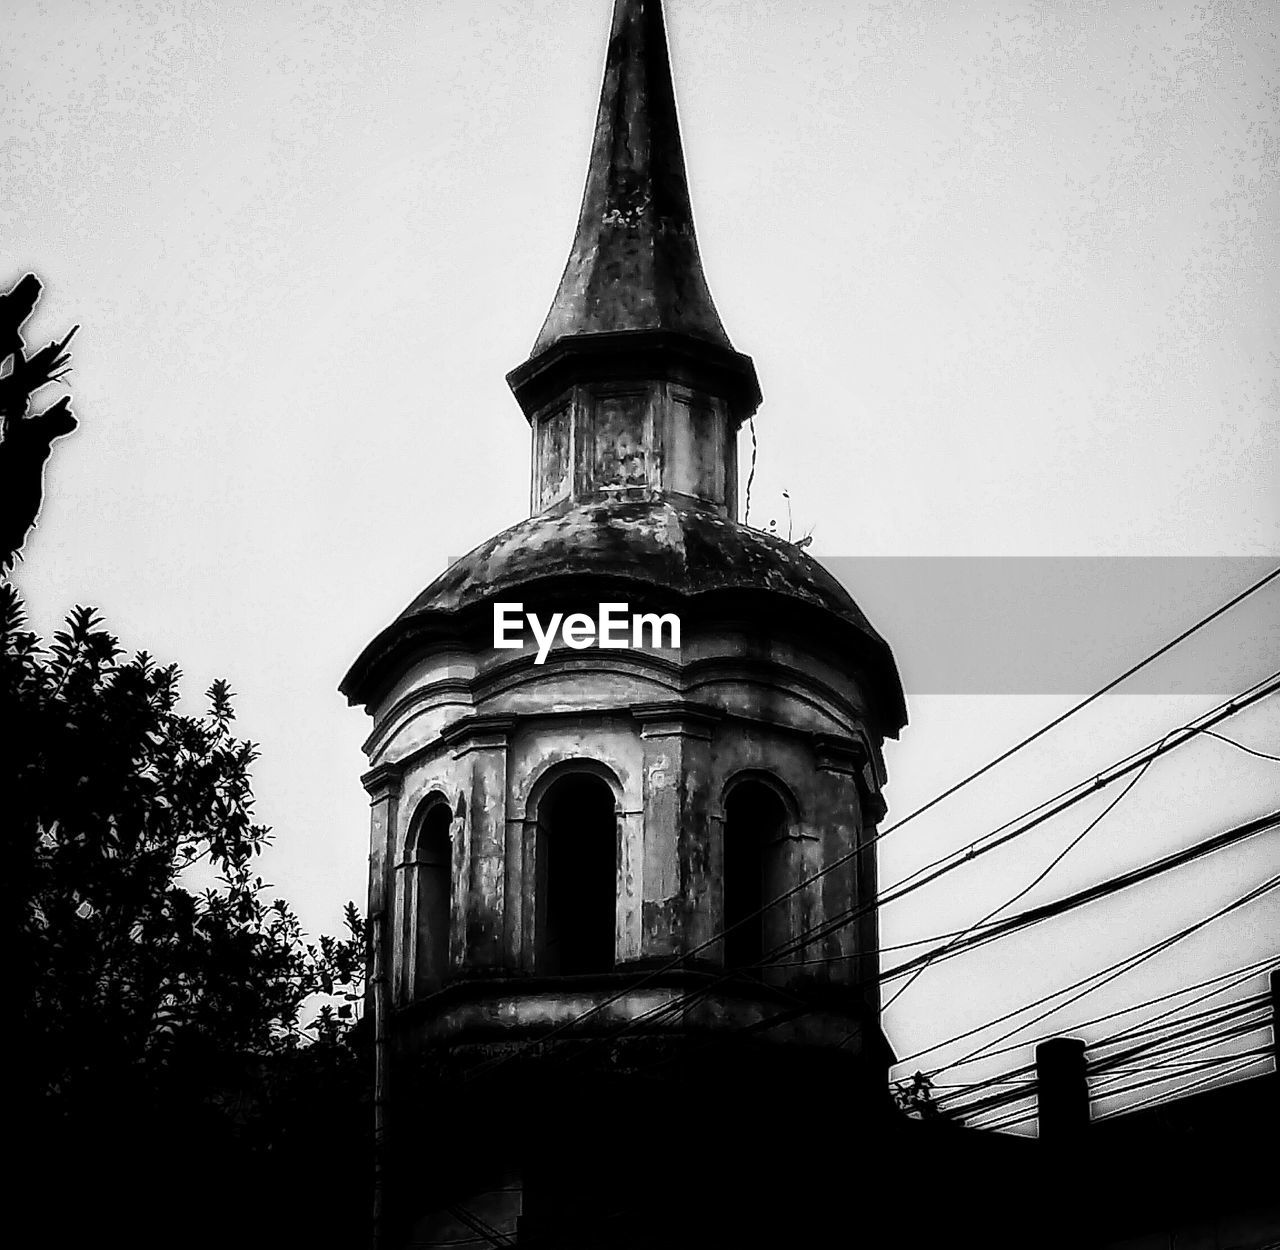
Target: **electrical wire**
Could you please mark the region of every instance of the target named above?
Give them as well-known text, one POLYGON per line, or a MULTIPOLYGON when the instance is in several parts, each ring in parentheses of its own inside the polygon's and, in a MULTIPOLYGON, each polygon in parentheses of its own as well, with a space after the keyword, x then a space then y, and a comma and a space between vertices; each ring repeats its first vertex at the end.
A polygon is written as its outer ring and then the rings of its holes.
MULTIPOLYGON (((987 1023, 958 1036, 937 1045, 945 1046, 990 1026, 1001 1022, 1019 1014, 1023 1011, 1030 1010, 1053 998, 1078 988, 1087 982, 1110 973, 1115 973, 1095 986, 1091 987, 1066 1002, 1059 1004, 1035 1019, 1004 1035, 1006 1038, 1050 1015, 1061 1007, 1066 1006, 1084 996, 1088 993, 1127 971, 1129 967, 1120 967, 1124 964, 1134 967, 1167 946, 1175 943, 1192 932, 1215 919, 1220 915, 1225 914, 1236 906, 1242 904, 1240 899, 1222 911, 1168 939, 1135 954, 1105 969, 1052 994, 1015 1010, 996 1020, 987 1023), (1118 967, 1121 971, 1115 971, 1118 967)), ((1224 992, 1244 980, 1253 975, 1265 965, 1273 961, 1269 956, 1267 959, 1261 960, 1252 965, 1248 965, 1244 971, 1237 970, 1206 982, 1201 983, 1201 985, 1211 984, 1215 981, 1229 980, 1229 984, 1223 985, 1206 993, 1188 1003, 1180 1003, 1160 1016, 1154 1017, 1152 1021, 1144 1022, 1144 1025, 1150 1025, 1153 1021, 1175 1013, 1217 994, 1224 992)), ((738 1030, 736 1036, 741 1037, 754 1035, 791 1021, 811 1011, 812 1007, 808 1004, 802 1004, 797 1008, 791 1008, 738 1030)), ((609 1039, 611 1041, 615 1040, 634 1026, 648 1019, 650 1020, 672 1009, 672 1004, 662 1004, 636 1017, 614 1033, 609 1039)), ((1194 985, 1168 995, 1162 996, 1145 1004, 1139 1004, 1134 1007, 1128 1008, 1099 1017, 1094 1021, 1085 1023, 1096 1023, 1119 1015, 1126 1014, 1143 1006, 1150 1005, 1190 992, 1201 987, 1198 985, 1194 985)), ((980 1048, 964 1058, 946 1067, 957 1067, 978 1057, 991 1058, 1000 1053, 1006 1053, 1010 1049, 1018 1049, 1031 1043, 1024 1042, 1012 1047, 986 1053, 980 1048)), ((1238 1012, 1242 1009, 1240 1003, 1232 1003, 1214 1009, 1210 1012, 1199 1014, 1203 1016, 1211 1016, 1216 1017, 1209 1023, 1215 1023, 1223 1020, 1225 1012, 1238 1012)), ((1142 1034, 1134 1033, 1127 1034, 1123 1033, 1096 1043, 1099 1048, 1114 1044, 1121 1040, 1129 1040, 1142 1034)), ((1189 852, 1181 852, 1176 856, 1168 858, 1176 860, 1186 857, 1190 858, 1196 855, 1206 853, 1204 843, 1196 847, 1189 848, 1189 852)), ((1035 1065, 1031 1064, 1010 1072, 1003 1072, 999 1074, 1000 1078, 1010 1078, 1019 1076, 1033 1071, 1035 1065)), ((1185 1025, 1197 1017, 1189 1017, 1163 1026, 1164 1030, 1185 1025)), ((933 1047, 909 1056, 899 1062, 906 1063, 937 1048, 933 1047)), ((1223 836, 1229 836, 1237 831, 1229 831, 1229 835, 1219 835, 1215 838, 1208 840, 1209 844, 1218 843, 1223 836)), ((844 1046, 857 1035, 856 1031, 848 1035, 839 1045, 844 1046)), ((686 1006, 693 995, 676 999, 676 1006, 683 1002, 686 1006)), ((1148 1043, 1148 1047, 1156 1044, 1165 1045, 1172 1039, 1165 1038, 1152 1043, 1148 1043)), ((1149 1033, 1156 1030, 1145 1028, 1141 1031, 1149 1033)), ((981 1088, 983 1083, 979 1083, 972 1087, 974 1089, 981 1088)), ((1150 871, 1150 866, 1146 869, 1136 871, 1140 873, 1150 871)), ((946 1068, 938 1068, 932 1075, 944 1070, 946 1068)), ((1265 892, 1270 886, 1261 887, 1261 892, 1265 892)), ((1243 901, 1250 901, 1251 896, 1247 896, 1243 901)), ((668 1061, 662 1060, 657 1066, 668 1061)), ((1126 874, 1126 877, 1132 877, 1133 874, 1126 874)), ((1276 877, 1275 881, 1280 881, 1280 877, 1276 877)), ((1016 918, 1009 918, 1011 923, 1016 918)), ((1203 1027, 1203 1025, 1197 1025, 1193 1027, 1203 1027)), ((1249 822, 1254 825, 1259 822, 1249 822)), ((1243 828, 1249 829, 1249 825, 1243 828)))
MULTIPOLYGON (((1224 1057, 1224 1063, 1230 1065, 1218 1072, 1212 1071, 1202 1078, 1138 1102, 1092 1118, 1093 1123, 1124 1116, 1153 1105, 1179 1100, 1194 1090, 1243 1070, 1265 1058, 1270 1053, 1269 1049, 1260 1053, 1250 1052, 1243 1055, 1224 1057)), ((1006 1130, 1036 1120, 1038 1116, 1038 1108, 1013 1116, 1001 1117, 983 1124, 968 1123, 967 1127, 988 1131, 1006 1130)), ((1117 1091, 1115 1096, 1164 1083, 1177 1077, 1168 1076, 1134 1084, 1124 1091, 1117 1091)))
POLYGON ((1206 724, 1211 725, 1226 719, 1280 690, 1279 670, 1252 687, 1144 748, 1131 754, 1102 772, 1062 791, 1052 798, 997 827, 965 847, 947 854, 913 872, 875 899, 846 910, 818 926, 805 930, 770 955, 775 960, 827 936, 868 912, 892 902, 1017 838, 1145 764, 1149 758, 1158 756, 1185 744, 1206 724))
MULTIPOLYGON (((940 958, 949 958, 1122 890, 1275 827, 1280 821, 1280 812, 1261 817, 1144 866, 1051 903, 1042 905, 992 925, 963 945, 953 944, 945 949, 920 955, 899 966, 858 982, 852 988, 859 989, 903 975, 915 967, 940 958)), ((723 974, 708 985, 673 998, 633 1017, 607 1036, 610 1044, 639 1028, 692 1005, 736 973, 723 974)), ((798 1005, 747 1027, 741 1033, 751 1035, 779 1026, 807 1013, 810 1004, 789 995, 798 1005)), ((850 1041, 856 1032, 844 1039, 850 1041)))
MULTIPOLYGON (((971 1095, 989 1087, 1025 1083, 1029 1075, 1034 1073, 1036 1065, 1031 1063, 1015 1069, 1002 1072, 993 1077, 957 1086, 952 1092, 944 1094, 934 1100, 934 1105, 940 1109, 946 1104, 950 1113, 950 1104, 967 1094, 971 1095)), ((1185 1004, 1180 1004, 1159 1016, 1151 1017, 1154 1021, 1233 988, 1260 972, 1270 960, 1264 960, 1232 973, 1211 980, 1220 981, 1230 978, 1227 984, 1218 987, 1185 1004)), ((1130 1013, 1202 987, 1212 982, 1203 982, 1144 1003, 1140 1003, 1084 1022, 1076 1027, 1076 1031, 1118 1016, 1130 1013)), ((1032 1041, 1017 1043, 1000 1051, 991 1052, 986 1058, 1049 1040, 1045 1035, 1032 1041)), ((1106 1046, 1124 1038, 1127 1034, 1118 1034, 1095 1045, 1106 1046)), ((1185 1019, 1170 1022, 1165 1028, 1185 1023, 1185 1019)), ((1213 1010, 1218 1012, 1236 1005, 1232 1003, 1213 1010)), ((974 1104, 966 1103, 962 1109, 971 1109, 974 1104)), ((1260 1000, 1267 995, 1259 995, 1260 1000)))
MULTIPOLYGON (((984 1097, 948 1107, 947 1115, 960 1118, 979 1116, 1022 1101, 1037 1092, 1037 1080, 1032 1077, 1019 1082, 1009 1082, 1010 1087, 984 1097)), ((1128 1086, 1112 1091, 1111 1082, 1118 1078, 1121 1082, 1128 1076, 1148 1074, 1156 1065, 1147 1063, 1137 1068, 1120 1067, 1113 1063, 1102 1065, 1090 1063, 1087 1069, 1093 1100, 1121 1092, 1128 1086), (1101 1084, 1096 1083, 1101 1076, 1101 1084)), ((1238 1023, 1223 1032, 1199 1039, 1192 1037, 1182 1041, 1173 1053, 1191 1055, 1257 1031, 1267 1026, 1268 1020, 1238 1023)), ((1140 1056, 1141 1051, 1123 1056, 1126 1061, 1140 1056)), ((1226 1061, 1234 1056, 1229 1055, 1208 1062, 1226 1061)), ((1163 1079, 1175 1079, 1179 1073, 1173 1072, 1163 1079)), ((941 1100, 935 1100, 934 1106, 941 1109, 941 1100)))
MULTIPOLYGON (((1110 1061, 1091 1066, 1091 1071, 1100 1075, 1108 1075, 1132 1059, 1160 1060, 1194 1053, 1227 1042, 1269 1026, 1269 1016, 1264 1014, 1260 1019, 1239 1019, 1225 1028, 1202 1037, 1197 1037, 1193 1034, 1180 1038, 1176 1044, 1152 1043, 1125 1054, 1123 1061, 1117 1056, 1110 1061)), ((1269 1003, 1260 1007, 1254 1006, 1239 1015, 1255 1014, 1259 1011, 1269 1012, 1269 1003)))
POLYGON ((1188 864, 1280 825, 1280 812, 1273 812, 1164 857, 1157 861, 1108 879, 1050 903, 1039 905, 998 922, 983 920, 984 931, 976 933, 966 941, 954 941, 939 949, 916 956, 860 985, 896 979, 916 968, 921 968, 976 948, 1121 891, 1188 864))
MULTIPOLYGON (((1074 1030, 1079 1031, 1118 1017, 1153 1006, 1209 986, 1218 986, 1187 1002, 1179 1004, 1142 1022, 1139 1029, 1234 988, 1245 981, 1257 975, 1275 962, 1275 957, 1268 955, 1245 966, 1144 1001, 1097 1016, 1072 1026, 1074 1030), (1224 980, 1227 984, 1217 985, 1224 980)), ((1034 1039, 1021 1041, 987 1052, 981 1057, 986 1060, 1050 1040, 1053 1035, 1043 1035, 1034 1039)), ((1126 1031, 1098 1042, 1096 1046, 1102 1046, 1135 1034, 1126 1031)), ((1009 1076, 1034 1070, 1034 1063, 1003 1075, 1009 1076)), ((988 1082, 982 1081, 967 1088, 978 1088, 988 1082)))
POLYGON ((1091 1051, 1114 1046, 1120 1041, 1129 1041, 1146 1036, 1149 1040, 1097 1062, 1097 1069, 1102 1070, 1104 1065, 1109 1067, 1133 1055, 1170 1045, 1183 1036, 1190 1036, 1201 1029, 1219 1024, 1229 1019, 1267 1006, 1270 1001, 1269 993, 1260 993, 1201 1012, 1149 1028, 1141 1028, 1105 1041, 1090 1044, 1091 1051), (1149 1037, 1151 1034, 1166 1034, 1162 1036, 1149 1037))
MULTIPOLYGON (((1162 1071, 1186 1075, 1222 1064, 1236 1058, 1266 1056, 1272 1054, 1272 1047, 1268 1044, 1243 1052, 1233 1052, 1226 1055, 1208 1058, 1173 1060, 1129 1068, 1117 1069, 1113 1076, 1134 1075, 1162 1071)), ((1108 1085, 1095 1092, 1094 1102, 1111 1096, 1111 1087, 1108 1085)))
POLYGON ((472 1070, 467 1079, 473 1079, 506 1064, 599 1013, 644 985, 681 966, 693 955, 706 949, 738 928, 759 918, 771 909, 854 858, 986 774, 1084 709, 1280 576, 1279 566, 1169 641, 1052 720, 964 777, 906 816, 858 845, 738 921, 637 979, 631 986, 616 992, 579 1015, 556 1026, 545 1035, 527 1043, 512 1054, 501 1056, 472 1070))
MULTIPOLYGON (((924 958, 918 967, 881 1007, 881 1012, 886 1011, 934 963, 947 957, 966 936, 989 923, 1004 910, 1021 899, 1039 884, 1100 824, 1143 778, 1157 757, 1153 755, 1097 816, 1029 883, 990 912, 946 946, 924 958)), ((1169 740, 1166 736, 1161 745, 1169 740)))
MULTIPOLYGON (((1145 1089, 1177 1081, 1182 1073, 1162 1073, 1135 1081, 1109 1091, 1101 1096, 1108 1099, 1119 1097, 1145 1089)), ((1223 1057, 1216 1061, 1210 1061, 1212 1067, 1222 1067, 1226 1065, 1241 1066, 1265 1057, 1268 1052, 1256 1053, 1252 1051, 1246 1054, 1235 1054, 1223 1057)), ((1179 1093, 1187 1087, 1178 1087, 1178 1089, 1167 1091, 1171 1094, 1179 1093)))
MULTIPOLYGON (((1153 1063, 1137 1067, 1116 1069, 1112 1076, 1134 1075, 1164 1070, 1175 1072, 1191 1072, 1218 1065, 1236 1058, 1249 1057, 1260 1057, 1273 1054, 1273 1049, 1270 1044, 1265 1044, 1244 1052, 1233 1052, 1226 1055, 1197 1059, 1184 1059, 1153 1063)), ((1095 1097, 1110 1097, 1108 1085, 1100 1092, 1096 1093, 1095 1097)), ((1264 1021, 1249 1032, 1260 1030, 1268 1024, 1264 1021)))
POLYGON ((1113 1119, 1120 1115, 1130 1114, 1140 1109, 1183 1097, 1192 1091, 1232 1074, 1256 1063, 1267 1056, 1242 1056, 1231 1067, 1209 1075, 1189 1084, 1099 1116, 1095 1118, 1095 1122, 1113 1119))
POLYGON ((1280 755, 1273 755, 1250 747, 1236 740, 1211 730, 1201 730, 1205 735, 1215 738, 1248 754, 1266 760, 1280 763, 1280 755))
MULTIPOLYGON (((875 977, 858 982, 859 988, 893 979, 914 969, 983 944, 1062 912, 1083 904, 1167 870, 1236 841, 1262 831, 1280 820, 1280 813, 1274 813, 1232 831, 1222 834, 1186 851, 1176 853, 1157 863, 1135 871, 1056 903, 1047 905, 991 925, 973 941, 962 945, 956 942, 950 947, 918 956, 886 972, 882 972, 875 977)), ((653 1022, 665 1015, 685 1008, 713 991, 727 980, 737 979, 747 969, 734 969, 721 974, 708 985, 653 1008, 629 1020, 609 1036, 608 1040, 613 1041, 640 1025, 653 1022)), ((1089 832, 1133 786, 1153 760, 1164 751, 1191 740, 1190 725, 1165 735, 1153 748, 1148 748, 1148 754, 1137 775, 1121 793, 1085 831, 1089 832)), ((965 861, 959 861, 940 870, 931 877, 917 881, 895 894, 891 893, 849 913, 843 913, 835 921, 829 922, 832 926, 841 927, 849 923, 865 910, 892 901, 932 881, 965 861)), ((1268 686, 1269 680, 1240 695, 1196 720, 1203 720, 1208 717, 1232 715, 1246 707, 1257 697, 1262 697, 1273 692, 1268 688, 1263 695, 1257 693, 1259 689, 1268 686)), ((788 940, 748 967, 755 970, 776 964, 792 949, 800 949, 805 945, 826 935, 823 931, 802 941, 800 937, 788 940)), ((1103 773, 1091 782, 1083 782, 1065 793, 1081 792, 1076 802, 1101 788, 1103 773)), ((1005 835, 1001 842, 1020 835, 1037 821, 1005 835)), ((795 1018, 795 1012, 786 1012, 775 1020, 779 1025, 795 1018)), ((1143 757, 1141 752, 1128 758, 1120 764, 1143 757)), ((1107 771, 1118 776, 1118 765, 1107 771)), ((1047 874, 1047 870, 1031 885, 1033 886, 1047 874)), ((1010 902, 1025 894, 1025 889, 1010 902)), ((1007 822, 1003 829, 1016 822, 1007 822)), ((994 843, 984 849, 994 849, 994 843)), ((1082 834, 1072 844, 1078 843, 1082 834)), ((1029 810, 1036 813, 1038 807, 1029 810)))
POLYGON ((898 1062, 907 1063, 1003 1022, 1083 986, 1081 992, 964 1056, 933 1069, 930 1076, 950 1069, 986 1053, 991 1046, 995 1046, 1115 979, 1217 920, 1264 895, 1280 885, 1280 873, 1209 915, 1170 936, 1067 986, 948 1039, 917 1051, 898 1062))
MULTIPOLYGON (((959 1106, 951 1106, 957 1099, 977 1093, 984 1089, 998 1085, 1013 1085, 1026 1082, 1035 1071, 1036 1065, 1031 1063, 1010 1071, 1004 1071, 991 1078, 959 1086, 952 1092, 944 1094, 934 1100, 934 1106, 941 1110, 945 1105, 948 1113, 972 1112, 984 1100, 976 1099, 959 1106)), ((1159 1016, 1151 1018, 1155 1020, 1220 993, 1225 992, 1257 974, 1269 960, 1246 967, 1242 975, 1230 974, 1226 976, 1235 978, 1187 1004, 1180 1004, 1159 1016)), ((1149 1002, 1134 1005, 1084 1023, 1076 1029, 1088 1027, 1115 1016, 1128 1013, 1195 989, 1201 986, 1192 986, 1149 1002)), ((1026 1045, 1035 1045, 1049 1038, 1041 1037, 1032 1042, 1018 1043, 999 1052, 992 1052, 988 1059, 997 1053, 1006 1053, 1010 1050, 1019 1049, 1026 1045)), ((1197 1013, 1201 1016, 1208 1014, 1220 1013, 1225 1009, 1233 1009, 1236 1003, 1229 1003, 1215 1009, 1210 1013, 1197 1013)), ((1096 1044, 1104 1047, 1123 1038, 1127 1035, 1120 1034, 1096 1044)), ((1186 1023, 1187 1018, 1169 1022, 1165 1029, 1186 1023)), ((1258 1000, 1266 999, 1267 995, 1257 995, 1258 1000)), ((1224 977, 1214 978, 1221 981, 1224 977)))
POLYGON ((446 1209, 459 1221, 491 1245, 497 1247, 512 1247, 516 1245, 509 1234, 497 1228, 479 1215, 460 1205, 452 1205, 446 1209))
MULTIPOLYGON (((1088 1073, 1091 1090, 1095 1097, 1102 1096, 1112 1078, 1148 1072, 1154 1066, 1149 1060, 1152 1047, 1164 1043, 1149 1043, 1148 1045, 1101 1063, 1088 1063, 1088 1073), (1145 1056, 1143 1066, 1138 1068, 1120 1066, 1121 1060, 1125 1062, 1145 1056), (1094 1084, 1100 1077, 1103 1082, 1101 1086, 1094 1084)), ((952 1105, 948 1099, 947 1114, 956 1117, 982 1115, 1020 1101, 1037 1090, 1036 1077, 1032 1075, 1018 1081, 1006 1081, 1007 1088, 971 1101, 952 1105)), ((1245 1021, 1232 1025, 1229 1029, 1205 1038, 1185 1037, 1170 1054, 1191 1055, 1257 1031, 1267 1025, 1268 1020, 1245 1021)), ((1217 1023, 1211 1020, 1201 1023, 1192 1033, 1217 1023)), ((1252 1005, 1247 1009, 1251 1013, 1267 1007, 1264 1002, 1261 1006, 1252 1005)), ((934 1106, 940 1110, 944 1099, 934 1100, 934 1106)), ((1157 1050, 1156 1057, 1163 1058, 1167 1052, 1157 1050)), ((1036 1065, 1030 1065, 1026 1072, 1034 1074, 1036 1065)))

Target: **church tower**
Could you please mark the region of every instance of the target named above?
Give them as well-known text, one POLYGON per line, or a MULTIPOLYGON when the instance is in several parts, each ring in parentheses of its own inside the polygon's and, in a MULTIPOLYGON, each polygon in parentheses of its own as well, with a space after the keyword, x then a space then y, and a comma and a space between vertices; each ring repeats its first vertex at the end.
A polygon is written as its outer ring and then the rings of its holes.
POLYGON ((854 1134, 884 1112, 889 1054, 878 1027, 875 829, 884 812, 882 742, 905 724, 904 700, 891 652, 835 577, 794 544, 740 523, 737 436, 762 399, 752 359, 734 350, 710 295, 695 236, 660 0, 616 0, 582 210, 564 274, 529 359, 507 377, 531 431, 531 516, 457 560, 362 651, 340 688, 369 713, 371 1004, 377 1023, 383 1129, 384 1245, 425 1244, 432 1212, 467 1210, 467 1194, 521 1188, 520 1245, 700 1244, 699 1218, 721 1231, 736 1198, 773 1186, 787 1151, 804 1137, 795 1104, 824 1104, 830 1130, 854 1134), (543 646, 526 619, 546 627, 558 617, 566 627, 543 646))

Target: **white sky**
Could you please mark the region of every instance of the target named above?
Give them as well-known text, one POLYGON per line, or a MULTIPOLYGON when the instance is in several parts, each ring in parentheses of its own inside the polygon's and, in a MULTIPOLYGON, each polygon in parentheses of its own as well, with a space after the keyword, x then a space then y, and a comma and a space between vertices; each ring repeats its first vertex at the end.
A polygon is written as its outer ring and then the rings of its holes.
MULTIPOLYGON (((0 209, 0 281, 34 268, 47 284, 36 339, 78 323, 72 384, 81 430, 55 447, 42 522, 18 577, 37 628, 49 633, 73 603, 96 604, 125 644, 183 664, 192 696, 223 675, 238 693, 241 732, 260 743, 258 814, 277 830, 270 875, 313 931, 336 929, 344 899, 363 901, 368 809, 359 781, 366 721, 335 690, 359 648, 454 557, 527 513, 528 429, 502 377, 525 358, 559 279, 576 220, 607 38, 608 0, 452 0, 342 4, 9 0, 0 13, 0 98, 8 195, 0 209)), ((784 516, 783 488, 820 555, 1266 555, 1280 551, 1277 11, 1268 3, 860 3, 831 0, 668 0, 668 25, 701 250, 718 306, 737 348, 754 355, 765 393, 752 521, 784 516)), ((1119 901, 929 971, 885 1017, 902 1055, 1132 952, 1259 883, 1280 865, 1274 833, 1119 901)), ((1096 834, 1024 903, 1049 899, 1276 806, 1280 767, 1205 741, 1157 766, 1096 834)), ((1219 701, 1121 696, 883 845, 887 883, 1219 701)), ((889 746, 891 820, 1067 705, 1067 697, 919 696, 901 745, 889 746)), ((886 943, 966 924, 1035 875, 1085 820, 1078 813, 884 914, 886 943)), ((1274 951, 1280 913, 1273 895, 1064 1013, 1067 1024, 1274 951)), ((1230 723, 1232 736, 1275 752, 1280 718, 1273 700, 1230 723)))

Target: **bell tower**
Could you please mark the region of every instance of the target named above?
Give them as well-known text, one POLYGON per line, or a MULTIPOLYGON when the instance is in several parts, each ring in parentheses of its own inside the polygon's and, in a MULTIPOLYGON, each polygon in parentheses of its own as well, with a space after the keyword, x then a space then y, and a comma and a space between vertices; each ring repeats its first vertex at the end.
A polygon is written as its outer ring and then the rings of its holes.
MULTIPOLYGON (((796 1099, 820 1106, 821 1130, 864 1133, 888 1114, 888 1050, 878 1026, 875 829, 884 812, 882 742, 906 724, 903 696, 892 654, 843 586, 801 548, 737 522, 737 430, 761 402, 753 363, 732 348, 710 295, 695 237, 660 0, 616 0, 587 182, 569 260, 530 358, 507 378, 532 432, 531 516, 457 560, 366 646, 342 682, 342 693, 369 712, 371 1009, 377 1031, 384 1248, 470 1237, 456 1210, 479 1211, 483 1194, 519 1193, 519 1245, 720 1245, 733 1218, 777 1197, 778 1150, 802 1132, 796 1099), (606 605, 680 626, 613 642, 570 635, 569 620, 597 619, 606 605), (513 604, 539 621, 567 624, 548 644, 500 645, 496 617, 513 604)), ((818 1184, 822 1160, 806 1163, 806 1183, 818 1184)))

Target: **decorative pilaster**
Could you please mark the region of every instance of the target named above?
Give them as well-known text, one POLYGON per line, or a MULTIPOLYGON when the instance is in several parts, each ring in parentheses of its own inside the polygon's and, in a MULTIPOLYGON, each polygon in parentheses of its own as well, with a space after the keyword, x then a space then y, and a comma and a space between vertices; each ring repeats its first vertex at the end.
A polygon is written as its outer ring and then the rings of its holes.
POLYGON ((466 958, 473 969, 516 967, 519 915, 507 915, 507 899, 519 899, 520 852, 515 846, 508 855, 509 828, 506 818, 508 742, 515 718, 477 715, 450 726, 442 735, 459 760, 470 757, 470 849, 466 907, 466 958))
POLYGON ((392 866, 398 829, 398 806, 401 789, 401 769, 395 764, 383 764, 369 771, 361 779, 371 801, 368 903, 370 946, 367 957, 366 1010, 372 1011, 375 954, 374 935, 378 930, 383 934, 382 967, 389 973, 391 965, 390 937, 393 925, 385 923, 392 904, 392 866))
POLYGON ((712 892, 712 846, 708 781, 710 773, 710 746, 716 715, 709 710, 658 704, 631 708, 640 725, 643 749, 644 847, 642 870, 642 957, 667 957, 694 949, 713 935, 710 907, 712 892))
POLYGON ((365 1007, 367 1019, 373 1020, 375 1065, 374 1084, 374 1150, 373 1241, 378 1248, 384 1243, 388 1209, 388 1176, 391 1141, 388 1111, 391 1087, 391 1054, 389 1040, 391 941, 392 925, 388 923, 389 879, 397 830, 397 816, 401 785, 401 771, 397 765, 382 765, 367 772, 361 780, 371 798, 371 826, 365 1007))
MULTIPOLYGON (((822 881, 822 908, 827 921, 854 912, 869 896, 863 878, 863 852, 860 846, 863 823, 858 780, 867 752, 857 739, 833 735, 815 735, 813 745, 818 783, 818 804, 813 817, 822 831, 824 868, 855 851, 853 858, 826 874, 822 881)), ((875 909, 825 936, 820 953, 827 962, 818 966, 827 980, 855 983, 878 974, 878 954, 875 909)))

